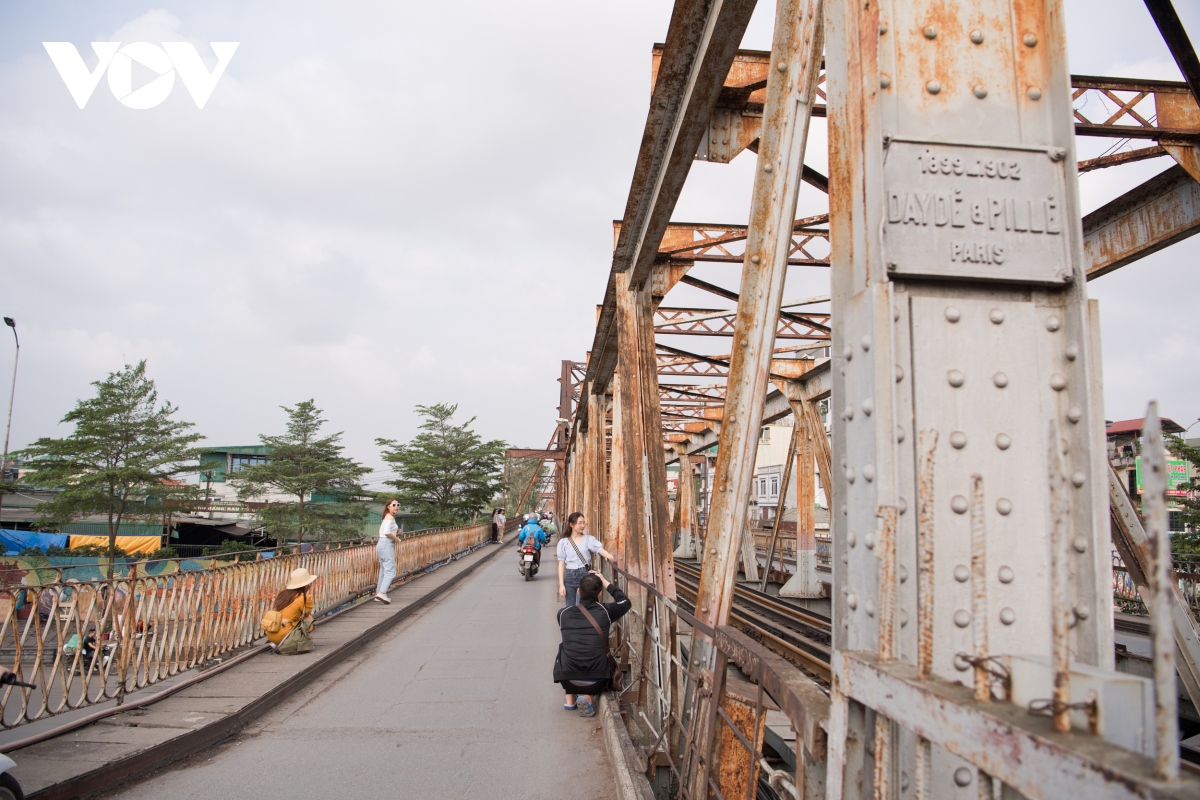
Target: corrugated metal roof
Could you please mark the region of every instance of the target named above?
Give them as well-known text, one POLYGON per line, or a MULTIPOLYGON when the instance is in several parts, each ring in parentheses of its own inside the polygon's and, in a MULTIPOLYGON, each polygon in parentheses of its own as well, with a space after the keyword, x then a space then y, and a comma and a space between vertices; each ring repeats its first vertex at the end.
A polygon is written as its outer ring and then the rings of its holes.
MULTIPOLYGON (((1144 428, 1145 418, 1109 422, 1106 427, 1106 435, 1111 435, 1140 432, 1144 428)), ((1161 422, 1164 433, 1179 433, 1184 432, 1184 428, 1168 418, 1162 418, 1161 422)))

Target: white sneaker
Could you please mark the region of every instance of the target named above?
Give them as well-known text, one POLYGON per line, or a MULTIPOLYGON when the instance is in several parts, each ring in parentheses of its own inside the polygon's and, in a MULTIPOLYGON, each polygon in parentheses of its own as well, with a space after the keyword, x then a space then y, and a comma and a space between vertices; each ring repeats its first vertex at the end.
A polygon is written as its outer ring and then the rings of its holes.
POLYGON ((375 600, 388 604, 391 602, 387 595, 381 594, 376 594, 374 597, 375 600))

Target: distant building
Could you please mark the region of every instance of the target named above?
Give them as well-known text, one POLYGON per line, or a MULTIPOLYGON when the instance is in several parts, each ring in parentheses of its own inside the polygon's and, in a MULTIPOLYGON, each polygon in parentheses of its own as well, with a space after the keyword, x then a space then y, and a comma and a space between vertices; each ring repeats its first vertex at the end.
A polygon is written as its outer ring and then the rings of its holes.
MULTIPOLYGON (((1142 454, 1141 433, 1145 420, 1141 418, 1106 423, 1108 459, 1135 503, 1140 503, 1143 487, 1141 476, 1142 454)), ((1168 529, 1173 532, 1184 532, 1181 515, 1171 498, 1187 497, 1187 492, 1180 486, 1189 480, 1189 466, 1186 460, 1168 458, 1168 529)), ((1186 429, 1168 418, 1161 418, 1163 433, 1167 435, 1184 433, 1186 429)))

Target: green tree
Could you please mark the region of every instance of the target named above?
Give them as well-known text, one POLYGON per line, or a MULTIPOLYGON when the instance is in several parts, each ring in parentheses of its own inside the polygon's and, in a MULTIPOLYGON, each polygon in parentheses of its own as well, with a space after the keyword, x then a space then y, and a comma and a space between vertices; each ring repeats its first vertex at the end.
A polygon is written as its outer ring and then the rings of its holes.
POLYGON ((542 459, 508 459, 506 468, 504 489, 506 497, 505 515, 509 517, 513 517, 533 510, 540 498, 540 494, 536 486, 527 496, 524 504, 519 509, 517 506, 534 476, 542 470, 543 464, 542 459))
POLYGON ((398 498, 404 507, 419 514, 422 522, 428 525, 452 525, 466 522, 495 496, 501 485, 501 470, 506 444, 499 440, 484 441, 471 428, 474 417, 459 425, 453 425, 452 419, 459 406, 439 403, 431 406, 416 405, 416 412, 424 418, 418 434, 407 444, 397 444, 394 440, 377 439, 376 443, 383 449, 382 457, 395 471, 397 479, 386 482, 398 490, 398 498))
POLYGON ((104 514, 107 519, 109 559, 116 557, 116 537, 122 520, 146 512, 145 499, 172 482, 176 476, 195 472, 198 456, 192 445, 204 437, 192 432, 193 424, 173 419, 178 409, 166 401, 160 406, 154 382, 146 376, 145 360, 91 384, 97 389, 95 397, 78 401, 76 407, 62 418, 62 422, 75 424, 73 434, 61 439, 40 438, 18 454, 35 470, 22 478, 23 482, 60 491, 54 498, 34 508, 45 522, 56 528, 83 515, 104 514))
POLYGON ((318 433, 326 422, 311 398, 291 408, 282 406, 288 417, 287 432, 281 436, 260 435, 260 440, 269 450, 269 462, 247 466, 229 478, 244 501, 279 493, 295 500, 286 502, 270 502, 258 512, 259 522, 278 538, 293 537, 301 543, 305 536, 321 539, 353 538, 361 534, 367 508, 352 500, 365 492, 358 481, 369 471, 357 462, 342 455, 341 432, 321 438, 318 433))
POLYGON ((1200 477, 1196 476, 1200 468, 1200 448, 1188 445, 1184 440, 1176 436, 1170 436, 1167 440, 1168 449, 1175 457, 1188 461, 1191 478, 1185 488, 1190 492, 1187 498, 1176 498, 1183 523, 1190 529, 1191 533, 1176 533, 1172 535, 1172 552, 1183 554, 1191 554, 1200 553, 1200 496, 1200 477))

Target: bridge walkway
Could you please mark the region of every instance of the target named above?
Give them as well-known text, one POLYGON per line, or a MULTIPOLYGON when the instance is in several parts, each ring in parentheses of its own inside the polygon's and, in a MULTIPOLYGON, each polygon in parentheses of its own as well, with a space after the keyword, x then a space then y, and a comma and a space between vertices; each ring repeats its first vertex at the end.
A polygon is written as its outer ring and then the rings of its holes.
POLYGON ((617 796, 598 718, 586 719, 562 710, 562 693, 551 681, 551 666, 559 638, 554 616, 558 606, 551 554, 541 575, 526 584, 518 574, 512 546, 439 601, 421 611, 243 731, 239 737, 111 795, 131 799, 236 797, 355 798, 389 797, 486 798, 507 797, 600 800, 617 796))

